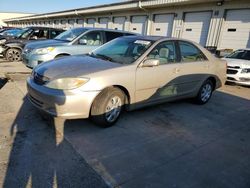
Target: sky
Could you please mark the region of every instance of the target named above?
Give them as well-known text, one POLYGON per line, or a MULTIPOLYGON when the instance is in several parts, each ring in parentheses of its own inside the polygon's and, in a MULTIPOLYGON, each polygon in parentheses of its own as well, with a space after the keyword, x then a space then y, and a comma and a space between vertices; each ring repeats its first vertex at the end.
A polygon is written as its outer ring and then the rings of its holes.
POLYGON ((44 13, 58 11, 66 10, 70 9, 87 7, 91 6, 107 4, 119 2, 124 1, 125 0, 0 0, 0 12, 14 12, 35 13, 44 13))

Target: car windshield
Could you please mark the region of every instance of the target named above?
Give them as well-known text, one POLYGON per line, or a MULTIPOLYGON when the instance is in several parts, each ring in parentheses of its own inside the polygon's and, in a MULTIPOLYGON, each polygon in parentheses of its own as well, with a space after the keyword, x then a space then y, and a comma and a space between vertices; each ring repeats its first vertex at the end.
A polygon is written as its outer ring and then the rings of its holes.
POLYGON ((106 60, 116 63, 125 64, 130 64, 134 62, 136 60, 151 46, 153 42, 148 40, 143 40, 134 38, 121 37, 123 38, 118 38, 102 46, 90 53, 90 56, 103 59, 106 60))
POLYGON ((250 50, 238 50, 228 55, 226 58, 241 59, 246 60, 250 60, 250 50))
POLYGON ((70 41, 72 41, 83 33, 87 31, 87 29, 83 28, 73 28, 75 29, 71 29, 66 31, 62 33, 53 39, 59 40, 72 42, 70 41))
POLYGON ((33 30, 34 29, 28 28, 26 28, 22 30, 17 36, 18 37, 24 39, 28 37, 30 35, 33 30))

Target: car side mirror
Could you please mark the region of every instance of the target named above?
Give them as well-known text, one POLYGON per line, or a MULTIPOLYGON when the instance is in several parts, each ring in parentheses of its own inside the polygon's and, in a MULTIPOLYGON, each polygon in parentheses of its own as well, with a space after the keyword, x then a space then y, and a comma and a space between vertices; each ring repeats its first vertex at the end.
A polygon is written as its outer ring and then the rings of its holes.
POLYGON ((87 44, 87 40, 85 39, 80 39, 79 42, 80 45, 86 45, 87 44))
POLYGON ((142 67, 151 67, 158 66, 160 62, 159 61, 158 59, 146 59, 143 63, 142 67))

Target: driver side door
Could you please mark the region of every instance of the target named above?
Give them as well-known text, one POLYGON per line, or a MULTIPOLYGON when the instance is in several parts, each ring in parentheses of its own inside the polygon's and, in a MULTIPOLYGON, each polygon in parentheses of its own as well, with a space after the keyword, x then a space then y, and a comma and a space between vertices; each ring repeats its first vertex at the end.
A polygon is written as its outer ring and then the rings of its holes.
POLYGON ((156 45, 154 49, 148 54, 145 60, 150 59, 159 60, 159 66, 145 67, 143 65, 143 61, 136 71, 136 90, 135 95, 137 103, 150 103, 170 98, 174 98, 181 95, 180 90, 181 85, 178 85, 178 78, 181 66, 178 60, 177 55, 177 46, 175 41, 165 41, 156 45))

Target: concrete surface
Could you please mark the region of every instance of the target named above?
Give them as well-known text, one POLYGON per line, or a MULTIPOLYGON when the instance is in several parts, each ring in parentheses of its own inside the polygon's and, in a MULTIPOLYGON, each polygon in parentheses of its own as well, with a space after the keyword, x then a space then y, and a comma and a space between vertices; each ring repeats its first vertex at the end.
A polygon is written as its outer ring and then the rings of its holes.
MULTIPOLYGON (((181 187, 204 188, 209 187, 250 188, 250 88, 231 85, 227 85, 214 93, 213 97, 209 103, 203 106, 195 105, 188 101, 181 101, 159 105, 131 112, 124 113, 116 126, 105 129, 98 127, 88 120, 65 120, 56 118, 49 121, 43 120, 36 110, 29 104, 25 98, 26 91, 25 86, 25 74, 21 80, 6 83, 0 91, 0 116, 1 120, 0 145, 0 186, 9 187, 16 185, 21 188, 25 185, 45 187, 100 187, 104 186, 136 188, 143 187, 181 187)), ((1 72, 5 69, 0 64, 1 72)))
MULTIPOLYGON (((87 187, 108 187, 104 181, 84 160, 63 137, 61 133, 57 131, 53 125, 43 120, 39 114, 27 100, 26 95, 25 80, 27 76, 24 74, 18 74, 17 72, 22 73, 23 67, 20 72, 18 68, 12 70, 16 73, 13 80, 6 83, 0 90, 0 187, 7 188, 12 188, 16 187, 20 188, 29 187, 87 187), (15 80, 17 78, 20 80, 15 80)), ((0 70, 3 71, 7 66, 2 67, 3 64, 0 64, 0 70)), ((8 68, 7 72, 10 72, 9 66, 8 68)))

